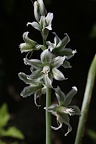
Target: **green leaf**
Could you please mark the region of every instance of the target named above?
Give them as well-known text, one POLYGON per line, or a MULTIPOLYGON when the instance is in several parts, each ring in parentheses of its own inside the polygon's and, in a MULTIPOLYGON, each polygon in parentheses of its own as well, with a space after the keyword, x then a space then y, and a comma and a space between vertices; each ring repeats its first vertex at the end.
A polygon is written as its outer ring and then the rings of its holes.
POLYGON ((89 137, 93 140, 94 140, 95 143, 96 141, 96 131, 95 131, 91 129, 87 129, 86 132, 89 137))
POLYGON ((8 109, 6 104, 3 104, 0 109, 0 128, 1 128, 7 125, 8 119, 9 121, 10 115, 8 113, 8 109))
POLYGON ((0 144, 6 144, 6 143, 0 140, 0 144))
POLYGON ((20 130, 15 127, 10 127, 6 130, 2 129, 2 131, 1 135, 3 136, 16 138, 21 139, 23 140, 24 138, 24 136, 20 130))

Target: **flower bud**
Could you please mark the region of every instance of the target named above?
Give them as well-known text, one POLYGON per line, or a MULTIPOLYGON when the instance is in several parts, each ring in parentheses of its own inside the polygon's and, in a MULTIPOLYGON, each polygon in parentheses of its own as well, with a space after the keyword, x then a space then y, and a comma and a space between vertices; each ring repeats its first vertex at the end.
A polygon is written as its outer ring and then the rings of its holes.
POLYGON ((37 1, 35 1, 34 4, 34 16, 37 22, 38 21, 40 20, 40 14, 39 5, 37 1))
POLYGON ((39 5, 40 12, 41 16, 44 16, 46 12, 45 6, 44 5, 43 0, 37 0, 39 5))

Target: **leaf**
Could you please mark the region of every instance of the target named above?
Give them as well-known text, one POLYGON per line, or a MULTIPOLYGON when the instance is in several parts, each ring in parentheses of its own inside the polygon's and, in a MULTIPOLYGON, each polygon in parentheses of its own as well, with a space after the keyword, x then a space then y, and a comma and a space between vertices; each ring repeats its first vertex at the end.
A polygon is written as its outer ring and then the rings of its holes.
POLYGON ((6 143, 0 140, 0 144, 6 144, 6 143))
POLYGON ((0 128, 1 128, 7 125, 8 119, 9 121, 10 115, 8 113, 8 109, 6 104, 4 103, 0 109, 0 128))
POLYGON ((11 137, 21 139, 23 140, 24 138, 24 136, 20 130, 15 127, 10 127, 6 130, 2 129, 2 131, 1 135, 7 137, 11 137))

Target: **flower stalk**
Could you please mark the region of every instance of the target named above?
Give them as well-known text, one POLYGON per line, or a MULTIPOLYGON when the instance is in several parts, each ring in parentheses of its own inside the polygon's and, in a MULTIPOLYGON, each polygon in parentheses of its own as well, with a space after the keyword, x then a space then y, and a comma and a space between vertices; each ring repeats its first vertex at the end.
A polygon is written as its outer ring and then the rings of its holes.
MULTIPOLYGON (((50 128, 51 124, 51 113, 49 113, 46 109, 46 144, 51 144, 52 142, 52 135, 51 126, 50 128)), ((46 89, 46 108, 48 108, 51 104, 51 90, 48 86, 46 89)))
POLYGON ((81 110, 81 117, 80 117, 77 131, 76 135, 75 144, 81 144, 82 142, 82 141, 84 134, 85 126, 88 114, 90 104, 91 100, 92 94, 93 89, 96 76, 96 55, 95 55, 92 62, 90 67, 89 70, 87 80, 86 86, 85 90, 84 97, 81 110))
POLYGON ((27 26, 30 25, 41 33, 43 44, 39 44, 37 41, 33 40, 30 39, 28 35, 29 32, 24 32, 23 37, 24 43, 21 43, 19 46, 21 53, 23 53, 27 52, 27 56, 23 59, 25 65, 29 65, 31 74, 30 75, 24 74, 26 73, 20 72, 18 75, 20 79, 24 81, 28 86, 25 87, 21 93, 21 96, 25 98, 25 97, 33 95, 34 97, 34 102, 37 107, 38 107, 42 106, 37 104, 37 98, 41 97, 44 94, 46 97, 46 108, 45 106, 46 114, 46 144, 51 144, 52 142, 52 134, 51 127, 53 130, 57 130, 62 127, 63 124, 67 125, 68 129, 66 133, 65 132, 65 136, 70 132, 71 132, 72 128, 70 124, 70 116, 76 115, 80 115, 80 111, 78 107, 79 106, 73 105, 71 106, 70 104, 72 100, 72 99, 77 92, 77 88, 74 86, 70 92, 66 95, 62 92, 59 86, 58 85, 55 89, 53 85, 54 81, 61 81, 66 80, 66 79, 63 73, 59 69, 59 67, 67 68, 71 68, 70 64, 69 59, 73 57, 76 52, 76 50, 72 50, 71 48, 65 48, 70 39, 69 37, 65 32, 63 40, 59 38, 56 33, 52 33, 55 35, 54 38, 54 42, 47 41, 47 40, 49 33, 52 29, 53 12, 52 14, 51 12, 47 13, 43 0, 36 0, 34 3, 34 16, 36 21, 30 22, 27 23, 27 26), (31 59, 32 55, 34 51, 38 51, 41 50, 40 59, 31 59), (51 126, 51 114, 53 114, 56 118, 58 127, 51 126), (57 103, 53 104, 52 103, 51 99, 52 95, 51 94, 51 90, 53 90, 56 96, 57 103), (30 54, 31 52, 31 57, 29 58, 28 59, 28 54, 30 54))

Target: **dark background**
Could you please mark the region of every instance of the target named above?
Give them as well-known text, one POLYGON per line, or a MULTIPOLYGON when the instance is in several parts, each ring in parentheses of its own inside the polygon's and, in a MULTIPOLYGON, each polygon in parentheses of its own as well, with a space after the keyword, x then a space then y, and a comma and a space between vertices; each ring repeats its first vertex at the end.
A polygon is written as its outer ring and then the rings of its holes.
MULTIPOLYGON (((26 26, 27 22, 31 22, 35 20, 33 14, 33 8, 31 0, 0 0, 0 60, 0 105, 2 105, 5 101, 8 105, 8 109, 13 119, 9 123, 9 125, 14 125, 22 131, 25 136, 26 142, 34 144, 39 143, 45 143, 45 119, 43 107, 45 103, 44 102, 44 97, 42 97, 42 107, 38 110, 36 106, 34 105, 32 96, 25 99, 20 97, 20 93, 25 85, 18 77, 18 73, 21 71, 29 73, 29 68, 23 64, 23 59, 25 55, 20 53, 19 44, 23 42, 22 35, 24 31, 30 31, 30 35, 35 41, 41 42, 41 38, 39 32, 35 30, 30 26, 28 27, 26 26)), ((96 36, 92 30, 96 22, 96 0, 72 0, 74 1, 66 0, 59 0, 61 1, 53 0, 44 0, 48 12, 54 12, 54 17, 52 25, 53 29, 52 31, 56 32, 58 36, 62 39, 64 35, 64 32, 68 34, 71 40, 67 46, 77 50, 76 54, 70 61, 72 68, 64 70, 65 77, 68 77, 68 81, 61 82, 62 91, 63 89, 66 94, 70 90, 73 85, 77 86, 78 92, 76 96, 73 101, 81 108, 82 101, 86 84, 88 70, 92 60, 95 54, 96 48, 96 36)), ((95 83, 93 94, 89 111, 88 119, 86 124, 85 135, 83 139, 83 144, 88 143, 94 144, 91 138, 87 134, 86 132, 88 128, 96 131, 96 106, 95 102, 96 98, 95 99, 96 93, 96 85, 95 83)), ((71 124, 74 130, 66 137, 64 137, 64 132, 61 130, 54 132, 61 141, 61 143, 69 143, 74 144, 75 137, 78 121, 78 116, 71 117, 71 124)), ((50 39, 48 36, 48 40, 54 41, 52 35, 50 35, 50 39)), ((63 128, 66 129, 66 127, 63 128)))

